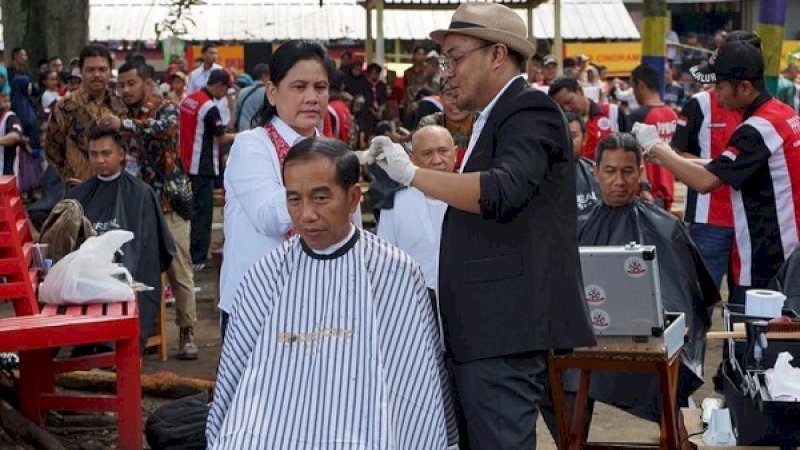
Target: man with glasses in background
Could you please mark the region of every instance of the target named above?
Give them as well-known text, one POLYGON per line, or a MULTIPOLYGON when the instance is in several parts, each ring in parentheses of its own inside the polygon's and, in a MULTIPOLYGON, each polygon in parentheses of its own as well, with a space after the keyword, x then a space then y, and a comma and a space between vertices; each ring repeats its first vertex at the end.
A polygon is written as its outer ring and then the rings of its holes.
MULTIPOLYGON (((548 413, 547 362, 549 351, 595 344, 583 295, 576 237, 577 212, 574 161, 566 121, 556 102, 529 86, 520 69, 534 53, 534 46, 527 40, 525 23, 510 8, 494 3, 464 3, 455 11, 449 28, 432 32, 431 37, 443 46, 442 68, 457 108, 479 112, 458 174, 415 167, 402 147, 381 136, 373 141, 369 155, 395 180, 449 205, 442 225, 438 290, 447 348, 460 402, 462 433, 459 446, 464 449, 536 448, 536 419, 540 408, 548 413)), ((553 426, 552 416, 546 413, 544 418, 553 426)))

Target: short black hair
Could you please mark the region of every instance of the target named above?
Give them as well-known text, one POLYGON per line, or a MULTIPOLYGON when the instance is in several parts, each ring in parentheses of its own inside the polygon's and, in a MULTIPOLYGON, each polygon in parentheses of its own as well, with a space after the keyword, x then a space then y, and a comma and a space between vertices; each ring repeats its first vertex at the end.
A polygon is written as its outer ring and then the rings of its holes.
POLYGON ((332 162, 336 169, 336 177, 338 184, 346 190, 359 182, 360 168, 358 157, 341 140, 322 137, 313 137, 305 139, 291 147, 284 160, 282 171, 282 177, 285 183, 285 168, 289 162, 294 160, 301 161, 307 161, 320 157, 325 158, 332 162))
POLYGON ((85 59, 89 57, 103 57, 107 59, 110 68, 113 68, 113 59, 110 50, 106 46, 98 44, 91 44, 84 47, 81 51, 79 55, 79 66, 82 70, 84 65, 85 59))
POLYGON ((382 70, 382 67, 378 64, 373 62, 368 65, 366 69, 367 73, 374 70, 378 72, 379 74, 382 70))
POLYGON ((253 71, 252 78, 255 80, 260 80, 264 75, 269 76, 270 68, 269 64, 265 63, 259 63, 254 66, 253 71))
POLYGON ((151 65, 143 63, 142 64, 138 64, 134 62, 125 62, 118 70, 118 74, 122 74, 131 70, 136 70, 138 76, 144 80, 154 79, 155 75, 155 70, 151 65))
POLYGON ((635 154, 637 166, 642 165, 642 147, 631 133, 616 132, 602 139, 597 145, 595 152, 595 162, 599 167, 604 151, 621 149, 635 154))
POLYGON ((560 76, 554 80, 551 84, 549 88, 548 95, 553 98, 557 93, 563 89, 565 89, 569 92, 575 93, 579 92, 580 88, 580 84, 575 78, 564 76, 560 76))
POLYGON ((525 66, 526 62, 525 58, 523 58, 521 54, 507 46, 509 57, 515 62, 515 66, 518 67, 521 72, 526 70, 525 66))
POLYGON ((568 124, 573 122, 577 122, 581 131, 581 132, 585 133, 586 130, 584 121, 582 119, 577 113, 570 111, 568 111, 564 113, 566 117, 567 121, 568 124))
POLYGON ((105 126, 97 124, 93 124, 89 129, 88 134, 88 140, 89 142, 98 140, 107 137, 111 137, 114 142, 120 149, 125 150, 125 142, 121 132, 117 129, 109 126, 105 126))
POLYGON ((735 91, 741 83, 745 81, 750 82, 753 86, 759 93, 764 93, 769 91, 766 85, 765 79, 762 77, 757 79, 751 80, 739 80, 719 78, 717 84, 724 82, 729 82, 735 91))
POLYGON ((146 62, 146 58, 144 54, 137 52, 132 52, 127 55, 126 56, 125 61, 134 64, 145 64, 146 62))
POLYGON ((213 48, 217 48, 217 45, 213 43, 207 42, 205 43, 204 43, 201 49, 201 53, 206 53, 209 49, 213 48))
POLYGON ((417 53, 417 51, 421 49, 422 50, 427 53, 428 51, 428 49, 423 45, 417 45, 413 47, 411 54, 413 55, 417 53))
MULTIPOLYGON (((59 56, 53 56, 47 59, 48 63, 50 63, 56 60, 61 60, 61 57, 59 56)), ((63 61, 62 62, 63 64, 63 61)))
POLYGON ((639 81, 642 81, 648 89, 655 91, 659 91, 659 75, 657 70, 648 64, 640 64, 631 72, 631 78, 634 85, 639 81))
POLYGON ((12 60, 22 51, 25 51, 25 48, 21 47, 14 47, 12 50, 11 54, 12 60))

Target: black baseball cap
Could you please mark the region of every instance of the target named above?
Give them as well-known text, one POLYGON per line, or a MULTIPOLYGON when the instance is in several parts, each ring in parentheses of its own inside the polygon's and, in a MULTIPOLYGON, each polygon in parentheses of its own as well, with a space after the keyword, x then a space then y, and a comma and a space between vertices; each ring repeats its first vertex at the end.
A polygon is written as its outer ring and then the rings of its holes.
MULTIPOLYGON (((713 67, 721 47, 715 51, 713 55, 709 57, 708 61, 699 65, 695 66, 690 69, 690 73, 695 81, 704 84, 714 84, 717 80, 716 72, 713 67)), ((756 49, 760 55, 762 51, 761 46, 761 40, 759 36, 752 32, 744 30, 736 30, 727 34, 726 39, 726 43, 741 42, 748 44, 756 49)), ((763 66, 763 55, 762 57, 762 68, 763 66)))
POLYGON ((215 69, 210 72, 207 83, 208 86, 215 84, 225 84, 226 87, 231 87, 231 80, 228 72, 223 69, 215 69))

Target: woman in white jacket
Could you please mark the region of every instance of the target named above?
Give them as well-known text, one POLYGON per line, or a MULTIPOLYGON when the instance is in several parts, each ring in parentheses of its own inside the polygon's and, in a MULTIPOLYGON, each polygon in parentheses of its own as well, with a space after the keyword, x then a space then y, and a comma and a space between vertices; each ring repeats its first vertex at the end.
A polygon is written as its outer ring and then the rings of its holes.
POLYGON ((222 333, 223 339, 227 320, 228 312, 239 284, 249 268, 263 256, 279 246, 292 234, 291 222, 286 205, 286 195, 281 176, 282 162, 290 147, 305 138, 317 135, 317 128, 327 112, 329 82, 334 69, 322 45, 314 41, 304 40, 292 40, 281 45, 273 54, 270 64, 270 80, 267 84, 266 100, 258 116, 261 126, 238 134, 231 149, 224 178, 226 201, 224 212, 224 256, 221 272, 219 308, 222 312, 222 333))

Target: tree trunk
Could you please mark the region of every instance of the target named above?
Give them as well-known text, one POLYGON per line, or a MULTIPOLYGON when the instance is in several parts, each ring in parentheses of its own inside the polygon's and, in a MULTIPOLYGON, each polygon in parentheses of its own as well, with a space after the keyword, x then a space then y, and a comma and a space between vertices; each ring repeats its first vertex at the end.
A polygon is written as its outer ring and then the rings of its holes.
POLYGON ((71 57, 77 57, 82 49, 89 41, 89 0, 0 0, 0 8, 2 8, 3 38, 6 53, 6 66, 11 64, 11 50, 16 47, 25 48, 29 56, 29 69, 35 77, 38 68, 37 64, 40 59, 60 56, 66 67, 71 57))

